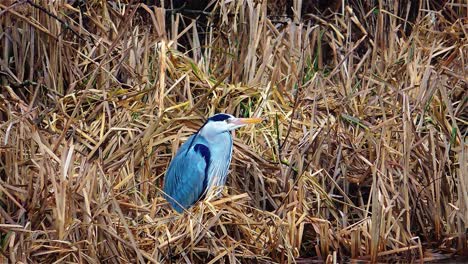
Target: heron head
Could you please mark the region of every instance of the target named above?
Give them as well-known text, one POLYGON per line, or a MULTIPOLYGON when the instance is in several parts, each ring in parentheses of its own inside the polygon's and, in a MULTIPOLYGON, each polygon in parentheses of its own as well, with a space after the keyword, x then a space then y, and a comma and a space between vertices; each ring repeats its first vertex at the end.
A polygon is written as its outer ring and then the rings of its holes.
POLYGON ((237 118, 229 114, 220 113, 213 116, 209 118, 202 128, 201 127, 200 133, 207 136, 214 135, 221 133, 228 132, 246 125, 251 124, 259 123, 263 120, 260 118, 237 118))

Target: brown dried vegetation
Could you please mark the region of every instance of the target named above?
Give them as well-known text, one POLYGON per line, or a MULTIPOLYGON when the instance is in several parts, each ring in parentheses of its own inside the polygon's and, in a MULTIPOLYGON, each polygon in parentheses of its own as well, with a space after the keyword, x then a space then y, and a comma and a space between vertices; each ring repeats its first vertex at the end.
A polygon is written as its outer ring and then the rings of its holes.
POLYGON ((405 261, 434 259, 455 254, 467 254, 468 203, 467 132, 467 1, 331 1, 328 7, 321 1, 311 1, 303 13, 301 0, 284 1, 291 6, 265 1, 215 1, 210 11, 170 9, 140 4, 92 1, 1 1, 0 9, 0 262, 46 263, 61 262, 98 263, 156 262, 237 263, 304 262, 322 259, 331 263, 349 258, 375 261, 398 257, 405 261), (262 116, 268 119, 264 124, 239 130, 235 135, 235 149, 227 187, 221 199, 200 202, 182 216, 172 212, 159 191, 168 163, 180 144, 203 123, 204 118, 217 112, 226 112, 241 116, 262 116), (267 11, 278 10, 274 18, 267 11))

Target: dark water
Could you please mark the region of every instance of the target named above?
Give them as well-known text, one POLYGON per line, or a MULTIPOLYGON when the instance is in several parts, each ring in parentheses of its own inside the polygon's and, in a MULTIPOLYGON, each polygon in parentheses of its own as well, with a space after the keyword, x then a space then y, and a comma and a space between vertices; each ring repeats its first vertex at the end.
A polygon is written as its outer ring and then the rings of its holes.
POLYGON ((452 264, 457 264, 468 263, 468 256, 459 256, 455 257, 443 259, 435 260, 434 261, 426 262, 427 263, 437 263, 452 264))

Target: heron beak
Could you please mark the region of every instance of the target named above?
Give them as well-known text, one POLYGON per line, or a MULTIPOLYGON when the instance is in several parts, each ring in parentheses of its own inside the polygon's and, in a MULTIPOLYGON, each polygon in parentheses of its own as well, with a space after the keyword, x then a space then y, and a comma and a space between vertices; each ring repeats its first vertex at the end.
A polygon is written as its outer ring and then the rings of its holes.
POLYGON ((254 124, 262 122, 264 120, 261 118, 237 118, 233 120, 232 123, 236 125, 241 125, 254 124))

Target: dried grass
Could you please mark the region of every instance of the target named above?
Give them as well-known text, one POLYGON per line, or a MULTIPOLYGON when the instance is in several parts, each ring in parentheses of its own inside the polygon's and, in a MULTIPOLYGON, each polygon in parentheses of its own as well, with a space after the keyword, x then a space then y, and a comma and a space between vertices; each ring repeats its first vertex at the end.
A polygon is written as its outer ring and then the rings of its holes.
MULTIPOLYGON (((431 260, 455 254, 467 254, 468 203, 467 132, 467 4, 463 1, 421 1, 419 8, 396 1, 380 1, 376 8, 358 0, 340 8, 341 12, 326 16, 296 13, 293 19, 269 17, 267 10, 281 8, 273 2, 218 1, 204 27, 178 13, 151 6, 86 1, 81 7, 69 1, 36 2, 42 9, 22 1, 0 2, 0 262, 46 263, 73 262, 87 263, 170 262, 289 263, 322 260, 330 263, 350 259, 382 261, 397 257, 404 261, 431 260), (269 118, 263 125, 243 129, 235 133, 235 149, 227 187, 222 198, 199 203, 182 216, 169 209, 160 192, 165 168, 180 144, 203 123, 204 118, 216 112, 226 112, 241 116, 261 116, 269 118), (409 8, 418 8, 417 16, 410 18, 409 8)), ((302 1, 293 0, 294 7, 302 6, 302 1)))

